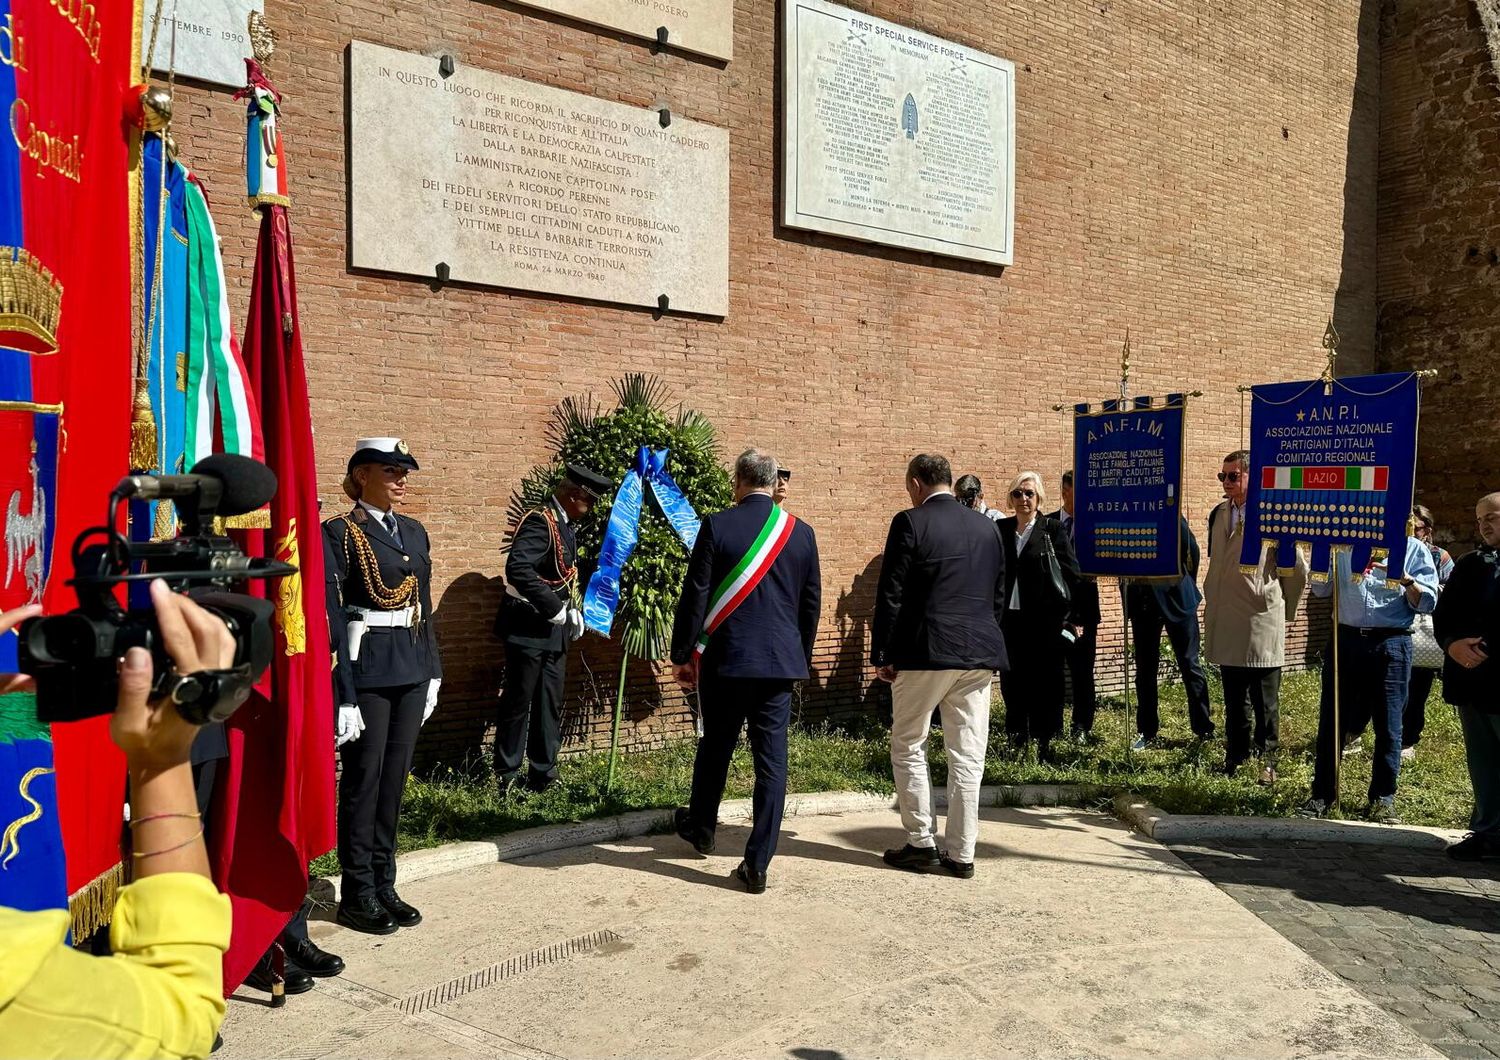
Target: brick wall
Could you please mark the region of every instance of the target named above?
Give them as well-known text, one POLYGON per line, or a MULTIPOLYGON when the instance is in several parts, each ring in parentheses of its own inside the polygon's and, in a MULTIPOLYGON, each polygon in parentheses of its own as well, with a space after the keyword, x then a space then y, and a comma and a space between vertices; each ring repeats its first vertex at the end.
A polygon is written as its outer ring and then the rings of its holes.
MULTIPOLYGON (((1050 0, 859 0, 870 13, 1010 58, 1018 67, 1016 265, 1005 270, 783 230, 777 225, 779 72, 777 4, 738 0, 733 61, 721 67, 499 3, 458 0, 267 0, 267 16, 282 38, 271 72, 284 91, 302 310, 323 494, 333 503, 353 437, 370 434, 404 435, 423 464, 408 511, 427 523, 435 543, 437 618, 447 672, 442 709, 424 733, 423 754, 460 758, 484 741, 503 660, 489 633, 507 495, 523 472, 547 453, 542 429, 550 406, 630 371, 656 372, 720 427, 726 449, 766 445, 797 470, 791 507, 816 527, 823 550, 825 610, 807 713, 857 710, 876 698, 864 660, 879 554, 890 515, 905 503, 901 470, 914 450, 947 452, 958 471, 979 473, 995 499, 1017 469, 1038 469, 1054 489, 1070 448, 1070 420, 1050 405, 1112 395, 1124 331, 1131 332, 1133 391, 1204 390, 1191 412, 1185 511, 1201 533, 1222 454, 1241 444, 1246 414, 1235 385, 1314 374, 1324 320, 1335 312, 1349 372, 1370 365, 1374 347, 1377 22, 1373 0, 1050 0), (343 48, 355 37, 628 103, 667 100, 676 111, 731 131, 731 308, 725 320, 688 319, 557 299, 356 274, 347 269, 343 48)), ((240 202, 241 113, 226 92, 180 85, 174 135, 216 201, 237 318, 243 319, 256 231, 240 202)), ((591 638, 571 662, 570 747, 607 739, 619 656, 591 638)), ((684 732, 683 703, 640 662, 630 668, 625 744, 642 747, 684 732)), ((1103 690, 1120 686, 1118 607, 1101 636, 1103 690)))
POLYGON ((1492 423, 1500 396, 1496 357, 1500 344, 1500 81, 1490 58, 1478 12, 1472 0, 1387 0, 1381 27, 1381 97, 1378 234, 1379 361, 1383 369, 1432 368, 1439 373, 1424 391, 1417 488, 1418 498, 1433 509, 1441 540, 1466 552, 1474 538, 1473 511, 1477 497, 1500 488, 1500 449, 1494 444, 1492 423))

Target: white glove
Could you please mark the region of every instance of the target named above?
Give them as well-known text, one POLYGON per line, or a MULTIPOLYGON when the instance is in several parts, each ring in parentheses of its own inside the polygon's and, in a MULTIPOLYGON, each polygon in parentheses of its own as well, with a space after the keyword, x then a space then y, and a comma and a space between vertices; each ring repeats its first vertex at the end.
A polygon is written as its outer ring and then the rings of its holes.
POLYGON ((339 747, 358 738, 365 729, 365 724, 360 709, 357 705, 346 704, 338 707, 337 715, 335 747, 339 747))
POLYGON ((442 682, 441 678, 435 678, 429 680, 426 696, 426 701, 422 721, 424 725, 434 711, 438 700, 438 692, 442 682))
POLYGON ((584 617, 580 609, 574 608, 569 608, 565 628, 565 640, 570 643, 579 639, 583 636, 585 630, 584 617))

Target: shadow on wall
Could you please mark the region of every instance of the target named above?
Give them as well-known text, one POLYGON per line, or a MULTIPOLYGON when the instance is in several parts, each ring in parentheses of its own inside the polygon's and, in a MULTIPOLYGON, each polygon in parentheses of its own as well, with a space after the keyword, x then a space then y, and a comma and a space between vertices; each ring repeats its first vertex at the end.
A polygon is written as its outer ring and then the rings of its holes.
POLYGON ((458 646, 461 650, 448 649, 444 658, 444 677, 438 711, 425 727, 417 752, 418 764, 440 758, 448 762, 459 762, 485 754, 484 737, 491 724, 503 673, 503 648, 500 641, 488 635, 503 592, 503 579, 470 571, 451 582, 436 605, 434 620, 439 645, 458 646))
POLYGON ((1332 319, 1341 340, 1341 356, 1345 358, 1339 375, 1353 375, 1375 370, 1376 324, 1376 271, 1377 189, 1379 162, 1380 84, 1379 27, 1381 0, 1359 0, 1354 91, 1348 125, 1343 203, 1343 243, 1338 284, 1335 292, 1332 319))
POLYGON ((890 709, 889 686, 875 678, 868 661, 871 649, 871 628, 875 606, 875 597, 883 556, 873 556, 848 588, 840 592, 835 609, 838 645, 830 668, 823 670, 815 658, 813 678, 804 689, 803 718, 831 719, 872 712, 889 719, 890 709))

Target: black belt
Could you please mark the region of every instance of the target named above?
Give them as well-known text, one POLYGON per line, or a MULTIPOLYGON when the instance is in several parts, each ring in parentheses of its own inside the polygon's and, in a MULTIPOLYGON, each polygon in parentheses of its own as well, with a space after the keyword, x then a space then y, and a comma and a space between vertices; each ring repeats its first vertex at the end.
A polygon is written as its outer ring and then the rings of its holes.
POLYGON ((1398 636, 1410 636, 1412 631, 1408 628, 1386 627, 1355 627, 1340 623, 1339 629, 1361 638, 1378 641, 1398 636))

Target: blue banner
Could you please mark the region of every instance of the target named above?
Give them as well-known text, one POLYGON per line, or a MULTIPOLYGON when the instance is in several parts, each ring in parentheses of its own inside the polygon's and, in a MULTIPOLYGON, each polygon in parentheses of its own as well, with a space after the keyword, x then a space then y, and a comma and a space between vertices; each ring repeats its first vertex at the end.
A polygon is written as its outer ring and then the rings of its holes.
POLYGON ((1359 571, 1389 556, 1389 579, 1403 577, 1408 518, 1413 498, 1419 399, 1418 379, 1412 372, 1335 379, 1331 384, 1318 380, 1256 386, 1252 390, 1250 459, 1252 464, 1241 565, 1258 567, 1264 548, 1274 548, 1278 567, 1293 567, 1298 543, 1311 547, 1310 568, 1315 577, 1329 574, 1333 549, 1350 550, 1350 570, 1359 571))
POLYGON ((638 451, 635 463, 616 492, 596 567, 585 593, 583 612, 586 627, 606 637, 610 634, 619 601, 621 575, 639 539, 639 522, 648 484, 669 524, 690 551, 698 534, 700 521, 695 511, 666 469, 669 449, 657 450, 642 446, 638 451))
POLYGON ((1157 406, 1151 397, 1106 402, 1095 412, 1087 403, 1075 406, 1074 442, 1075 546, 1080 567, 1085 575, 1127 578, 1175 578, 1181 576, 1180 500, 1183 463, 1186 395, 1173 393, 1157 406))

